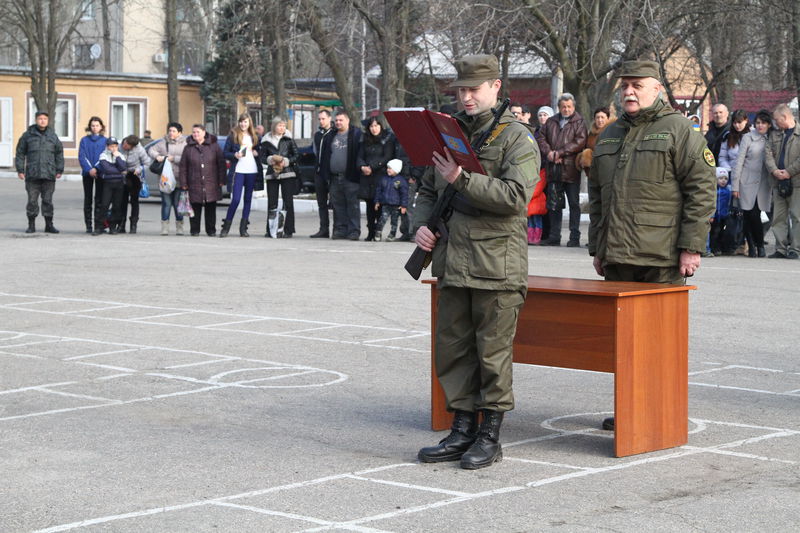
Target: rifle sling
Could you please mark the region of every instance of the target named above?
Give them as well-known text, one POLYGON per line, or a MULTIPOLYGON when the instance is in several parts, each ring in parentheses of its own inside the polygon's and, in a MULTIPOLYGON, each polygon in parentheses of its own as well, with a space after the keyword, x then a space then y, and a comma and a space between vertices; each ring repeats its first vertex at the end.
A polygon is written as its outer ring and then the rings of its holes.
MULTIPOLYGON (((477 217, 481 216, 481 210, 473 206, 465 196, 457 192, 451 200, 450 204, 452 208, 460 213, 470 216, 477 217)), ((491 144, 510 123, 504 123, 496 126, 483 145, 477 150, 478 155, 483 149, 491 144)))

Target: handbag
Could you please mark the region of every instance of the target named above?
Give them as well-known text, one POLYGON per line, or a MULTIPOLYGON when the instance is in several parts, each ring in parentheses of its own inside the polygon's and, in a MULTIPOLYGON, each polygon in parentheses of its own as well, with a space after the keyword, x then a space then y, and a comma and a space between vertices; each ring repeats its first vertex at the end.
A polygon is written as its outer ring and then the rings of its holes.
POLYGON ((156 160, 158 159, 153 159, 148 169, 155 174, 160 175, 163 169, 164 164, 167 160, 166 158, 161 161, 156 160))
POLYGON ((790 179, 786 179, 784 180, 778 180, 776 186, 778 194, 781 198, 790 198, 793 192, 793 187, 790 179))
POLYGON ((566 204, 564 183, 560 181, 548 181, 545 191, 546 199, 546 208, 548 212, 551 211, 563 210, 566 204))
POLYGON ((150 194, 149 191, 149 187, 146 182, 147 181, 143 180, 141 189, 139 191, 139 198, 149 198, 150 194))

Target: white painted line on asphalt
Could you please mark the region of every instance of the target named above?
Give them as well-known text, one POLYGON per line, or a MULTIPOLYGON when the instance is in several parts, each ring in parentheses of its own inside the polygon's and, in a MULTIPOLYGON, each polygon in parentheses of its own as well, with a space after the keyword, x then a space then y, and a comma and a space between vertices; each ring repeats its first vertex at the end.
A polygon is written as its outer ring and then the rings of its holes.
POLYGON ((79 382, 73 381, 69 382, 65 382, 53 383, 39 385, 20 388, 0 391, 0 395, 9 394, 27 391, 32 390, 36 390, 42 387, 51 387, 71 385, 79 382))
POLYGON ((66 311, 65 314, 80 313, 90 313, 94 312, 110 310, 115 309, 126 308, 130 307, 129 305, 120 304, 116 305, 111 305, 100 307, 86 309, 82 309, 74 311, 66 311))
POLYGON ((293 377, 311 374, 315 371, 301 371, 287 374, 283 374, 275 376, 238 381, 232 384, 237 386, 241 386, 253 383, 266 381, 283 379, 293 377))
POLYGON ((318 327, 293 330, 279 332, 278 334, 284 336, 293 335, 298 333, 302 333, 314 331, 318 331, 334 329, 339 329, 347 326, 335 325, 329 325, 325 326, 318 327))
POLYGON ((532 488, 586 476, 599 474, 611 471, 625 469, 644 464, 648 464, 695 454, 702 453, 702 450, 687 450, 654 457, 649 457, 607 466, 594 468, 588 470, 573 472, 528 483, 527 486, 532 488))
POLYGON ((729 367, 725 366, 727 367, 722 367, 707 369, 706 370, 692 371, 688 373, 689 376, 693 376, 697 375, 713 373, 723 371, 729 368, 729 367))
POLYGON ((556 463, 544 461, 540 461, 522 458, 511 457, 505 456, 503 460, 513 461, 525 463, 541 465, 562 468, 574 470, 592 470, 592 467, 585 467, 560 463, 556 463))
POLYGON ((235 361, 235 358, 221 358, 217 359, 192 363, 188 363, 168 366, 164 368, 170 370, 174 369, 201 366, 210 364, 214 364, 231 361, 235 361))
POLYGON ((51 527, 35 531, 34 533, 54 533, 72 530, 72 529, 81 528, 113 521, 165 513, 171 511, 187 509, 207 505, 209 501, 200 501, 187 504, 168 506, 116 515, 86 520, 51 527))
POLYGON ((372 345, 378 343, 386 342, 396 340, 401 340, 410 339, 427 336, 431 336, 429 332, 427 333, 423 333, 411 334, 407 336, 398 336, 386 338, 378 339, 374 339, 363 341, 366 344, 372 345))
MULTIPOLYGON (((340 526, 346 526, 359 525, 375 521, 389 519, 408 514, 413 514, 438 508, 454 504, 507 493, 525 490, 525 487, 519 486, 510 486, 483 492, 471 494, 468 496, 462 496, 398 510, 361 518, 355 520, 337 523, 340 526)), ((325 530, 320 528, 303 530, 308 532, 325 530)))
POLYGON ((740 452, 735 452, 728 450, 690 446, 684 446, 685 449, 694 449, 710 453, 756 460, 770 462, 774 462, 793 465, 800 465, 800 461, 794 461, 782 459, 768 457, 752 454, 740 452))
POLYGON ((208 505, 232 508, 242 510, 273 516, 308 522, 316 524, 329 526, 334 524, 334 522, 319 519, 296 514, 270 510, 247 505, 243 505, 226 502, 211 501, 208 505))
POLYGON ((783 396, 796 397, 796 394, 779 392, 771 391, 767 390, 733 386, 698 382, 688 382, 689 385, 720 389, 740 391, 754 393, 770 395, 783 396))
POLYGON ((99 356, 140 351, 140 348, 131 348, 133 349, 128 349, 109 351, 100 352, 69 357, 61 359, 63 361, 72 361, 95 357, 99 356))
POLYGON ((370 482, 403 488, 424 491, 453 496, 470 496, 474 493, 468 493, 459 491, 455 491, 433 487, 386 480, 353 475, 347 475, 346 477, 350 479, 370 482))
POLYGON ((58 338, 48 340, 36 341, 14 344, 4 345, 0 346, 4 349, 10 348, 14 348, 30 346, 34 346, 44 344, 48 344, 60 342, 64 340, 62 337, 56 337, 58 338))
POLYGON ((98 397, 88 395, 84 395, 49 389, 45 387, 39 387, 34 390, 46 393, 68 397, 72 397, 77 398, 108 403, 118 403, 122 400, 116 400, 108 398, 98 397))
MULTIPOLYGON (((44 299, 38 299, 33 301, 25 302, 18 302, 10 304, 4 304, 0 305, 0 306, 13 308, 13 307, 34 305, 46 303, 57 303, 63 301, 61 298, 48 298, 44 299)), ((18 295, 19 297, 32 298, 44 298, 46 297, 32 296, 28 296, 18 295)), ((0 293, 3 295, 14 296, 7 293, 0 293)))
POLYGON ((95 378, 96 381, 101 381, 115 379, 123 377, 127 377, 135 374, 127 373, 122 373, 120 374, 114 374, 95 378))
POLYGON ((218 327, 223 326, 240 324, 245 323, 260 322, 258 321, 272 320, 268 318, 252 318, 248 319, 233 321, 223 322, 212 324, 197 326, 201 329, 209 329, 218 327))
MULTIPOLYGON (((419 513, 454 504, 543 486, 592 475, 600 474, 705 453, 721 453, 755 459, 785 463, 784 460, 760 456, 748 457, 752 454, 740 454, 726 451, 727 449, 760 442, 769 439, 800 434, 800 432, 792 430, 779 430, 771 434, 730 442, 707 448, 685 446, 675 452, 627 461, 601 467, 579 467, 571 465, 554 465, 577 470, 570 473, 529 482, 524 486, 509 486, 473 494, 465 494, 431 503, 365 517, 350 521, 330 523, 325 522, 321 528, 312 528, 304 531, 321 531, 332 528, 337 529, 345 529, 375 521, 384 520, 407 514, 419 513)), ((332 475, 310 480, 256 490, 194 502, 96 518, 62 525, 40 530, 35 533, 46 533, 62 531, 120 520, 209 505, 217 505, 239 499, 259 496, 275 492, 303 488, 336 480, 357 478, 388 485, 395 485, 403 488, 430 491, 448 494, 446 489, 387 481, 370 478, 368 474, 400 467, 425 467, 419 463, 400 463, 344 474, 332 475)), ((763 428, 759 426, 706 420, 702 423, 742 427, 763 428)), ((251 508, 255 512, 273 512, 257 508, 251 508)), ((544 439, 538 438, 519 442, 528 442, 544 439)), ((545 436, 553 439, 565 435, 545 436)), ((555 420, 566 417, 555 417, 548 420, 555 420)))
MULTIPOLYGON (((94 320, 99 319, 118 322, 146 325, 175 327, 227 332, 234 332, 271 337, 282 337, 319 342, 329 342, 350 345, 359 345, 419 353, 425 353, 429 350, 422 350, 400 346, 386 346, 373 343, 382 341, 352 341, 295 335, 292 331, 268 333, 242 329, 218 327, 213 324, 209 325, 199 325, 166 323, 149 320, 155 317, 162 316, 176 316, 180 314, 195 313, 201 313, 225 317, 236 317, 244 320, 231 322, 231 324, 263 321, 268 320, 309 324, 324 328, 328 326, 332 328, 341 328, 350 327, 373 331, 384 331, 408 334, 397 339, 424 337, 431 334, 427 331, 408 330, 404 328, 338 323, 278 317, 268 317, 228 313, 191 309, 169 308, 117 302, 104 302, 96 300, 85 300, 73 298, 59 298, 54 301, 71 301, 100 303, 148 309, 153 309, 172 312, 132 319, 81 314, 77 312, 59 312, 36 309, 26 309, 25 311, 55 315, 85 318, 94 320)), ((0 293, 2 295, 31 298, 36 296, 0 293)), ((315 331, 315 327, 307 331, 315 331)), ((0 304, 0 308, 6 307, 0 304)))
POLYGON ((79 411, 104 407, 121 405, 128 402, 119 402, 121 403, 88 405, 69 408, 63 408, 17 415, 4 417, 0 418, 0 421, 7 421, 18 420, 56 414, 60 414, 79 411))
MULTIPOLYGON (((144 321, 148 321, 153 319, 162 318, 192 314, 197 313, 190 311, 181 311, 179 312, 175 312, 167 313, 137 317, 122 319, 120 320, 128 320, 134 322, 144 321)), ((172 325, 171 323, 166 325, 172 325)))
POLYGON ((693 418, 689 420, 697 422, 701 422, 705 424, 710 424, 726 426, 749 429, 755 429, 776 432, 793 432, 800 435, 800 431, 797 431, 785 428, 779 428, 773 427, 733 422, 725 421, 715 421, 703 419, 697 419, 693 418))
POLYGON ((0 355, 7 355, 15 357, 33 359, 41 360, 47 358, 40 356, 28 354, 21 354, 12 352, 8 352, 0 350, 0 355))
POLYGON ((134 369, 123 367, 118 366, 108 365, 78 361, 76 364, 112 370, 123 372, 136 373, 134 372, 138 372, 134 369))

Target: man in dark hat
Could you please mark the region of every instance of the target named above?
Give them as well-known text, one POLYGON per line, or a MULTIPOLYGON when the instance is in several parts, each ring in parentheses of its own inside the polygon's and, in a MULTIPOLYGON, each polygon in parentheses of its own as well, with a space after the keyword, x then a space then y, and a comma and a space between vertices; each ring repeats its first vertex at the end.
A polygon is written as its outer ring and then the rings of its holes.
MULTIPOLYGON (((589 254, 594 257, 595 271, 607 280, 681 284, 699 268, 715 207, 716 191, 715 160, 702 135, 693 129, 691 122, 663 101, 658 63, 651 61, 630 61, 623 64, 620 74, 620 100, 624 114, 599 135, 593 156, 589 182, 589 254)), ((602 426, 613 430, 613 419, 607 419, 602 426)))
MULTIPOLYGON (((512 345, 519 313, 526 296, 528 271, 527 264, 526 209, 538 176, 540 151, 530 131, 507 110, 493 129, 478 156, 485 173, 464 171, 453 159, 449 151, 434 155, 435 168, 429 168, 421 178, 414 219, 417 245, 433 253, 432 273, 438 278, 439 295, 436 333, 436 372, 444 390, 448 410, 455 413, 451 433, 437 445, 420 449, 418 456, 421 462, 461 461, 462 468, 473 469, 487 467, 502 458, 499 433, 504 412, 513 409, 512 376, 512 345), (446 238, 424 226, 438 197, 449 183, 459 194, 447 226, 446 238), (478 411, 484 416, 478 425, 478 411)), ((463 110, 453 115, 472 144, 492 125, 501 83, 497 58, 490 55, 471 55, 455 61, 458 78, 450 85, 458 89, 458 98, 463 110)))

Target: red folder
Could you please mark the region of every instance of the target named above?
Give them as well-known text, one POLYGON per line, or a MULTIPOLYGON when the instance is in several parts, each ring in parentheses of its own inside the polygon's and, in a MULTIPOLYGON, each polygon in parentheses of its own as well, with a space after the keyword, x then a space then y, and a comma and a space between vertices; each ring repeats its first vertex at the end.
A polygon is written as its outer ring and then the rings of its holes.
POLYGON ((433 151, 444 155, 444 147, 448 148, 452 156, 463 169, 484 174, 485 172, 482 167, 457 121, 449 115, 422 109, 404 109, 384 112, 385 117, 391 128, 410 158, 413 166, 432 166, 433 151))

